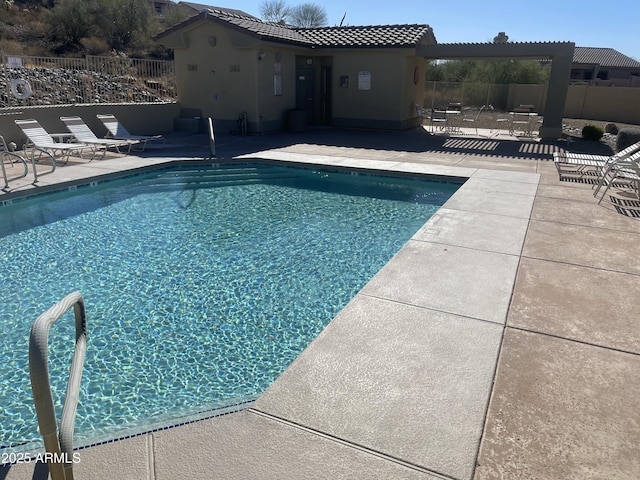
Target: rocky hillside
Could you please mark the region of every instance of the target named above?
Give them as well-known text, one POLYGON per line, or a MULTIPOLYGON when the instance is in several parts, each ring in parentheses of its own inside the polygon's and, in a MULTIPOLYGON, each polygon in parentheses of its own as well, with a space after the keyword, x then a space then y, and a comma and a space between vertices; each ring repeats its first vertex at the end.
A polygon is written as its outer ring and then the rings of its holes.
POLYGON ((154 15, 149 0, 0 0, 0 51, 6 55, 82 57, 87 54, 92 55, 103 55, 113 53, 138 58, 170 59, 172 54, 152 40, 153 35, 183 19, 186 15, 177 9, 161 20, 154 15))

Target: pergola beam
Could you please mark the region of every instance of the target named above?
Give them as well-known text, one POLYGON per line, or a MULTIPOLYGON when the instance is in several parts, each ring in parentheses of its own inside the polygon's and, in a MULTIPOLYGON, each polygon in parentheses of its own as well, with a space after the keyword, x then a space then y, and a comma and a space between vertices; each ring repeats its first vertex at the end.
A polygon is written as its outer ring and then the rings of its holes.
POLYGON ((537 59, 550 58, 552 63, 542 125, 540 129, 540 135, 542 139, 556 139, 562 137, 562 122, 568 89, 575 46, 574 42, 542 42, 510 43, 478 43, 419 45, 417 49, 417 55, 430 59, 476 59, 480 58, 525 59, 537 59))

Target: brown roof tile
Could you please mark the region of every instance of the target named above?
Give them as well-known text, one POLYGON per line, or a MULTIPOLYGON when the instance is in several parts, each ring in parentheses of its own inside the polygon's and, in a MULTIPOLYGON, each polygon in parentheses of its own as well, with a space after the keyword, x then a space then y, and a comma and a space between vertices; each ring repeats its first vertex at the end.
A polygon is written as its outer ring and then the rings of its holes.
POLYGON ((399 25, 299 28, 277 23, 264 22, 250 15, 215 7, 210 7, 199 14, 159 34, 154 38, 158 39, 191 23, 204 19, 227 25, 232 28, 256 37, 262 40, 294 44, 307 47, 336 48, 383 48, 412 47, 424 43, 435 43, 432 30, 428 25, 399 25))
POLYGON ((611 68, 640 68, 640 62, 637 61, 611 48, 581 47, 575 47, 573 62, 579 64, 597 64, 602 67, 611 68))

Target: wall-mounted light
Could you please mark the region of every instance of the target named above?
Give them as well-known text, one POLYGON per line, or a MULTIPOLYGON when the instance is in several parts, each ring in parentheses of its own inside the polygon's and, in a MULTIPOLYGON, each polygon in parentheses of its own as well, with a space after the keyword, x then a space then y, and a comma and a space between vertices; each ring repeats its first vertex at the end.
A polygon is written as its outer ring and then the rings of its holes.
POLYGON ((266 57, 266 53, 263 51, 259 51, 257 54, 257 58, 260 62, 261 61, 266 57))
POLYGON ((217 40, 216 36, 209 36, 208 38, 208 42, 209 46, 213 47, 216 46, 217 42, 217 40))

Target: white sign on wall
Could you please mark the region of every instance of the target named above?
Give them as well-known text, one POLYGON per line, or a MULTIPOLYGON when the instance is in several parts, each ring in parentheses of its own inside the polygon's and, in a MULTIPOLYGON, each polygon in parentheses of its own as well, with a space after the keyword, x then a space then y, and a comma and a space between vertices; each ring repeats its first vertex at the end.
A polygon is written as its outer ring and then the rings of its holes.
POLYGON ((20 69, 22 68, 22 61, 21 57, 9 56, 7 58, 7 63, 9 68, 20 69))
POLYGON ((368 71, 360 71, 358 74, 358 89, 361 90, 370 90, 371 88, 371 73, 368 71))

